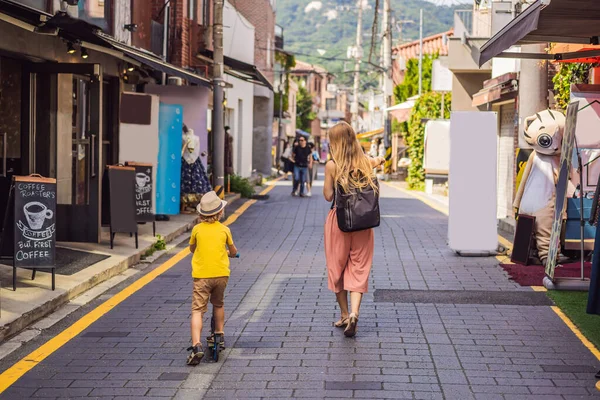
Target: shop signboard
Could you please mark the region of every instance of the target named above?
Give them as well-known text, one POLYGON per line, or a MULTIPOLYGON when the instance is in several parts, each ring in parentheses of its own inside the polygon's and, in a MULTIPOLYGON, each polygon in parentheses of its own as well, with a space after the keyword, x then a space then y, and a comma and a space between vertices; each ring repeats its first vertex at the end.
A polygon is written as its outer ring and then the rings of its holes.
POLYGON ((138 249, 138 232, 136 212, 136 171, 134 167, 118 165, 119 166, 108 166, 104 177, 103 188, 104 199, 103 200, 103 223, 110 225, 110 245, 113 249, 114 239, 116 233, 128 233, 135 236, 135 244, 138 249))
POLYGON ((518 190, 523 174, 529 158, 533 150, 529 149, 517 148, 516 153, 516 164, 515 162, 516 170, 516 189, 518 190))
POLYGON ((560 248, 560 242, 562 223, 562 217, 565 211, 567 191, 569 181, 575 137, 575 133, 577 125, 579 103, 575 101, 569 104, 567 111, 566 122, 562 145, 560 166, 556 188, 556 192, 555 213, 550 240, 548 257, 545 272, 548 277, 553 280, 555 269, 560 248))
POLYGON ((52 289, 54 290, 55 256, 56 240, 56 180, 35 175, 33 176, 15 176, 9 194, 9 201, 4 220, 2 235, 0 239, 0 258, 13 260, 13 289, 16 289, 16 268, 41 269, 52 269, 52 289))

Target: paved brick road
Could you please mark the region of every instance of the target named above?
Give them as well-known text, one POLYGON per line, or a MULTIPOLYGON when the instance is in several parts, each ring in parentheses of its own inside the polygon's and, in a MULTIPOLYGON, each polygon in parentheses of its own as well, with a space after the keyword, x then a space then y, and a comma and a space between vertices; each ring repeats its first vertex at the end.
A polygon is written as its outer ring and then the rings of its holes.
POLYGON ((600 364, 547 306, 510 305, 511 292, 529 290, 512 284, 493 258, 458 258, 446 246, 447 217, 389 187, 382 187, 382 226, 376 232, 376 251, 370 291, 364 300, 356 339, 346 339, 331 323, 338 317, 333 296, 327 289, 323 250, 322 227, 329 206, 318 195, 311 199, 290 198, 291 188, 282 183, 270 193, 270 200, 256 203, 231 227, 243 259, 232 261, 232 275, 226 298, 226 339, 229 348, 219 364, 204 363, 194 369, 184 366, 189 337, 188 330, 191 288, 189 257, 115 308, 20 379, 0 397, 4 399, 35 398, 137 399, 142 398, 294 398, 489 399, 565 399, 597 396, 594 375, 600 364), (400 303, 374 302, 375 289, 502 291, 509 305, 400 303))

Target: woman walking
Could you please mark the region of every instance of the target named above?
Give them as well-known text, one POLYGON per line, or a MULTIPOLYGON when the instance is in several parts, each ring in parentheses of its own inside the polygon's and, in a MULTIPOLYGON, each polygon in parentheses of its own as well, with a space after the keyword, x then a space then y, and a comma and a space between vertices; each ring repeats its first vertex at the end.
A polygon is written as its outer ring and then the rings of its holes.
POLYGON ((363 230, 354 232, 342 232, 339 227, 336 213, 335 190, 347 193, 354 189, 364 189, 370 186, 374 190, 378 190, 376 179, 373 173, 373 169, 381 165, 385 160, 380 157, 372 158, 365 155, 352 127, 343 121, 329 130, 330 149, 331 159, 325 166, 324 198, 333 202, 325 224, 325 251, 328 274, 328 288, 334 292, 341 311, 341 318, 333 325, 345 328, 344 333, 346 337, 353 337, 356 333, 362 295, 367 292, 369 275, 372 264, 374 245, 374 235, 372 229, 363 230), (351 313, 348 309, 348 292, 350 292, 351 313))

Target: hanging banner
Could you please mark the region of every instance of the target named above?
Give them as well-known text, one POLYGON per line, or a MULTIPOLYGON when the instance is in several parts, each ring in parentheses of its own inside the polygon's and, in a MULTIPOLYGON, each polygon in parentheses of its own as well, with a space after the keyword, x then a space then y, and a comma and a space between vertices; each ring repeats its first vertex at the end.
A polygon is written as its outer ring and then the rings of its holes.
POLYGON ((516 170, 516 180, 515 191, 517 191, 520 185, 522 178, 523 173, 527 164, 527 162, 532 152, 532 149, 528 149, 518 148, 516 151, 516 157, 515 155, 516 163, 515 162, 516 170))

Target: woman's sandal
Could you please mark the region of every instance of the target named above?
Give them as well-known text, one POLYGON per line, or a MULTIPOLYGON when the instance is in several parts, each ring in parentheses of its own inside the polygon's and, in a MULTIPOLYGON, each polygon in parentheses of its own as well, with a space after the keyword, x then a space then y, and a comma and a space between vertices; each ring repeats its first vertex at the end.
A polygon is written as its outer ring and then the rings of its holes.
POLYGON ((354 337, 356 333, 357 329, 358 316, 356 314, 352 313, 348 318, 348 322, 346 327, 344 331, 344 335, 347 337, 354 337))
POLYGON ((344 329, 347 325, 348 323, 348 317, 343 318, 342 316, 338 321, 334 323, 334 327, 340 328, 344 327, 344 329))

